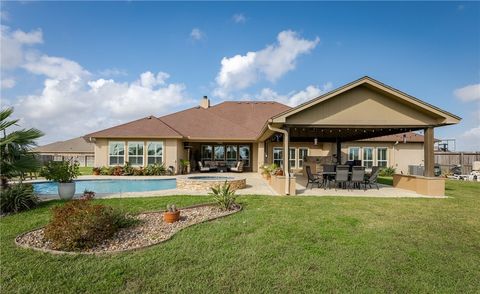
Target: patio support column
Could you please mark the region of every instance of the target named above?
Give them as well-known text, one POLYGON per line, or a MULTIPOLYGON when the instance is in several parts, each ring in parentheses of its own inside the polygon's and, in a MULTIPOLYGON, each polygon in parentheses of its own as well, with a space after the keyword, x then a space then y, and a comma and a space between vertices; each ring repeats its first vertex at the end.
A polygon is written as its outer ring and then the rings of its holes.
POLYGON ((288 167, 289 163, 288 159, 289 141, 289 136, 288 127, 287 130, 273 127, 269 124, 268 123, 268 128, 273 131, 278 132, 283 134, 284 157, 283 160, 284 169, 285 181, 285 195, 289 195, 290 193, 290 176, 288 167))
POLYGON ((424 176, 429 177, 434 177, 434 129, 433 127, 429 127, 424 129, 424 163, 425 167, 424 176))
POLYGON ((341 159, 341 141, 337 136, 336 141, 336 148, 337 160, 337 164, 341 165, 342 164, 341 159))

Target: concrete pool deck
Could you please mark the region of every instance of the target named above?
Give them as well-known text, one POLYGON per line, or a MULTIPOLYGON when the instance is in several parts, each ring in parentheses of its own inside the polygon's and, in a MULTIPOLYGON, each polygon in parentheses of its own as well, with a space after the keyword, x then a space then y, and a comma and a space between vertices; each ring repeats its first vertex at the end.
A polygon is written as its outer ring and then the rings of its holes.
MULTIPOLYGON (((356 197, 407 198, 445 198, 445 196, 426 196, 407 190, 395 188, 391 186, 379 184, 379 191, 375 188, 365 190, 361 189, 348 190, 336 189, 310 188, 306 189, 306 178, 302 176, 296 176, 297 183, 296 186, 297 196, 323 196, 356 197)), ((187 175, 169 176, 95 176, 91 175, 78 177, 78 180, 103 180, 114 179, 119 180, 124 179, 133 180, 156 179, 171 179, 182 178, 194 175, 240 177, 246 179, 246 188, 235 191, 239 195, 266 195, 273 196, 278 195, 270 186, 268 183, 260 174, 252 172, 248 173, 233 173, 227 172, 225 173, 196 173, 187 175)), ((155 191, 115 193, 105 193, 96 195, 97 198, 120 198, 143 197, 168 196, 177 195, 206 195, 207 192, 196 191, 177 189, 166 189, 155 191)), ((41 198, 45 200, 58 199, 58 195, 42 195, 41 198)), ((44 182, 44 179, 25 181, 29 183, 44 182)), ((81 196, 84 191, 80 191, 76 196, 81 196)))

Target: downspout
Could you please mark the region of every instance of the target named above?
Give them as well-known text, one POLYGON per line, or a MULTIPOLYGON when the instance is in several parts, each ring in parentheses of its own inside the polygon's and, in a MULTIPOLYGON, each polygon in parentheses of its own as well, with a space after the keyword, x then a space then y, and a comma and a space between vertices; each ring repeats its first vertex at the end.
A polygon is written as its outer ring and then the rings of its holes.
POLYGON ((289 156, 289 144, 288 139, 289 141, 288 131, 281 129, 275 128, 268 124, 268 128, 272 131, 281 133, 283 134, 284 148, 284 160, 283 158, 284 163, 285 179, 285 194, 287 195, 291 194, 289 192, 290 181, 289 166, 288 154, 289 156))

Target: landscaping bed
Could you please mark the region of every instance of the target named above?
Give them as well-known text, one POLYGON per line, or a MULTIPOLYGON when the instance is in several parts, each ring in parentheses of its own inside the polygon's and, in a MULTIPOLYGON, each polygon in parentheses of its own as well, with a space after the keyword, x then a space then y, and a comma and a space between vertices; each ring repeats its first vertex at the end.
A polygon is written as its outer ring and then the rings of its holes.
POLYGON ((188 207, 180 210, 181 214, 180 220, 171 224, 167 223, 163 220, 163 211, 141 213, 133 217, 139 222, 136 225, 120 229, 113 237, 91 248, 81 251, 65 251, 55 250, 50 242, 44 238, 44 228, 37 229, 23 234, 19 236, 15 239, 16 244, 23 247, 54 253, 83 253, 88 254, 118 252, 142 248, 154 245, 169 239, 177 232, 189 226, 232 214, 242 209, 238 206, 235 210, 222 210, 216 206, 207 204, 188 207))

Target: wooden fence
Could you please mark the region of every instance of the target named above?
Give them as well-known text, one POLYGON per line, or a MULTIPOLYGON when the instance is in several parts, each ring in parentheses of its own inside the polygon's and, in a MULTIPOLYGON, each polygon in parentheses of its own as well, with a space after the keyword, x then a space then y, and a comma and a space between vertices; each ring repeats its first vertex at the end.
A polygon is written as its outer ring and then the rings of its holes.
POLYGON ((440 152, 436 151, 435 154, 435 164, 439 164, 443 171, 448 171, 452 166, 457 165, 461 165, 462 174, 469 174, 472 170, 472 163, 475 161, 480 161, 480 152, 440 152))

